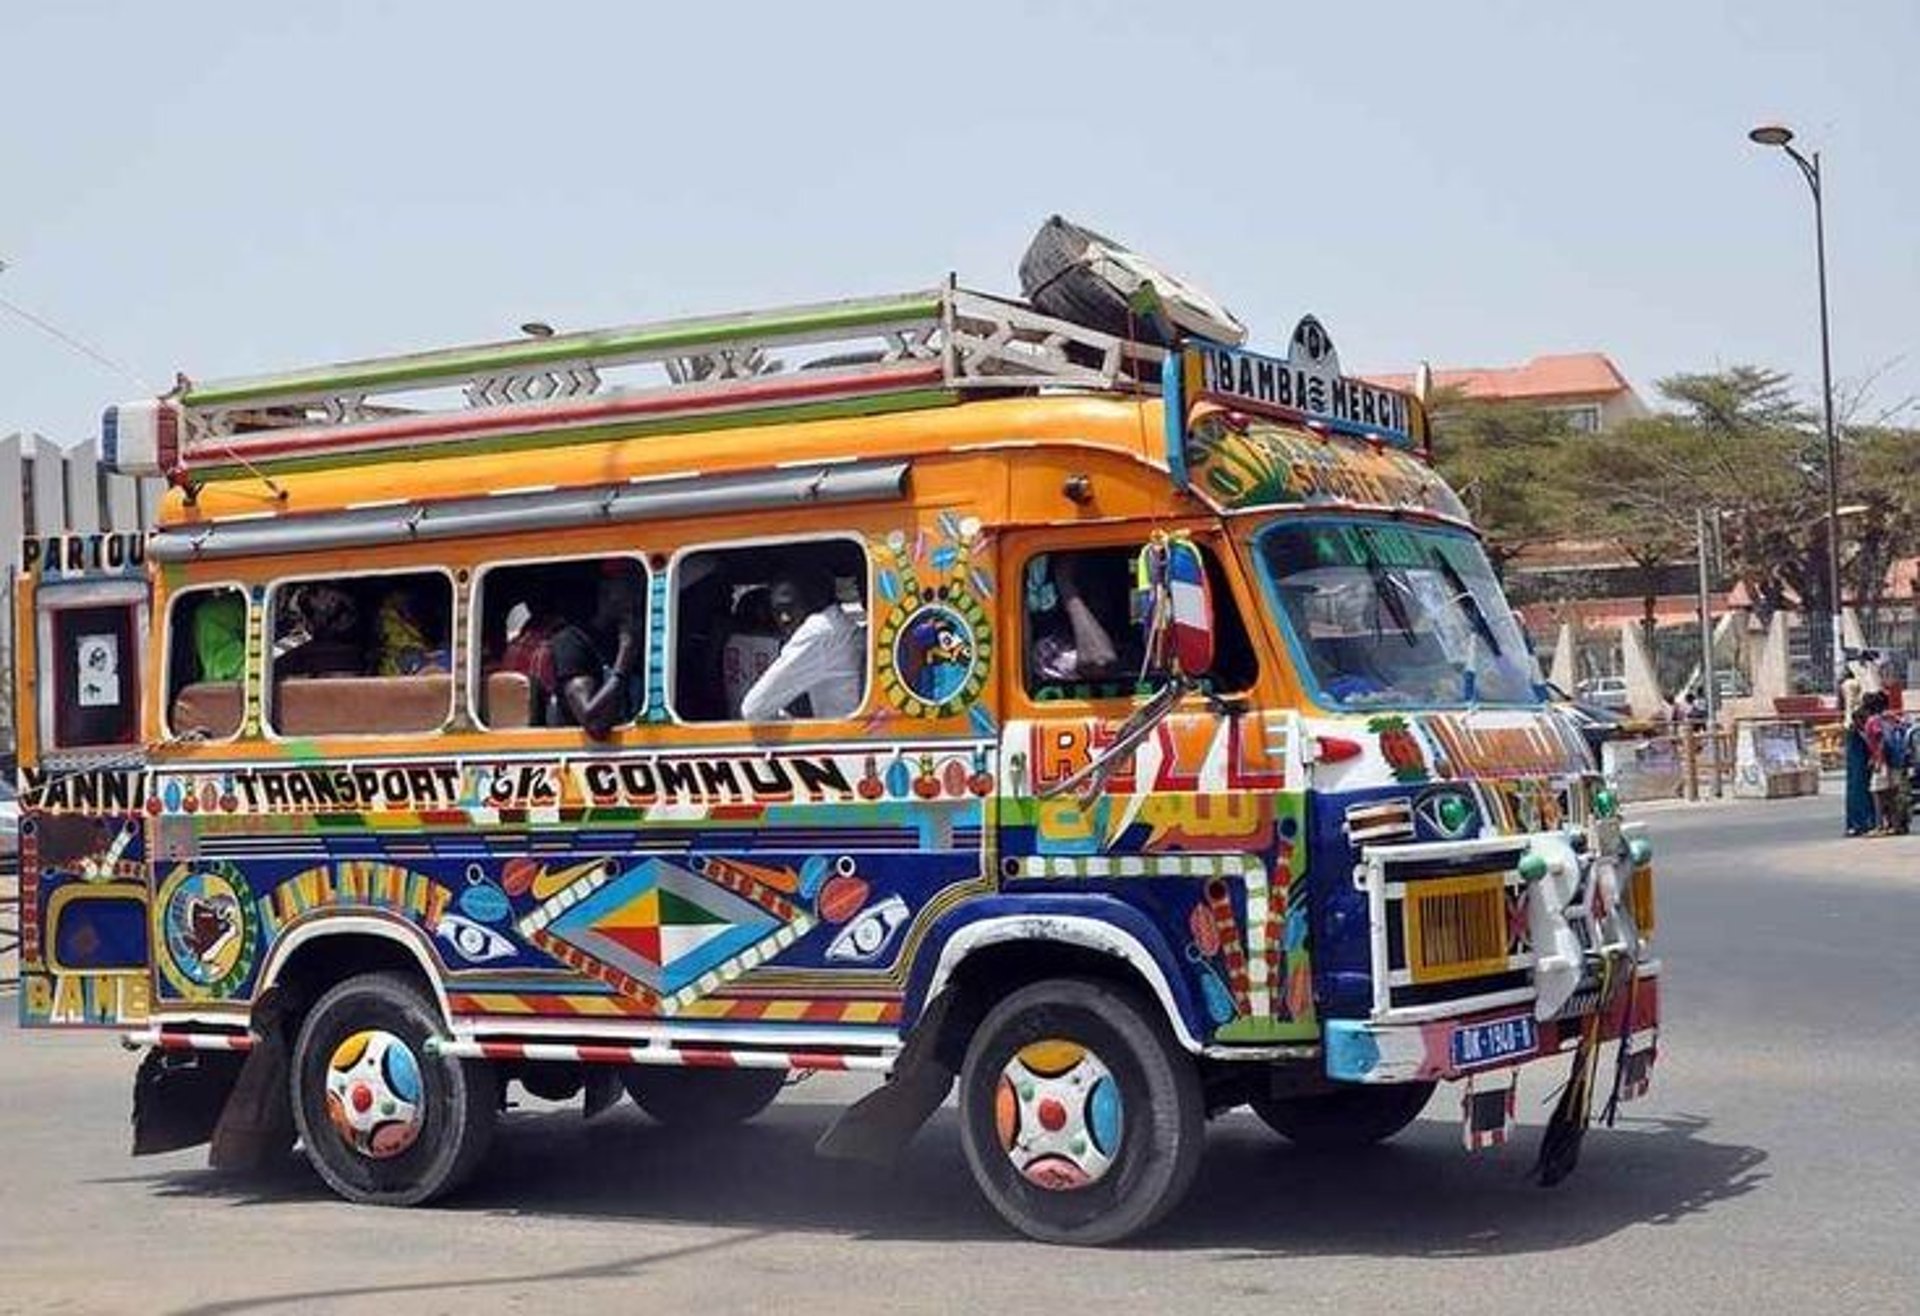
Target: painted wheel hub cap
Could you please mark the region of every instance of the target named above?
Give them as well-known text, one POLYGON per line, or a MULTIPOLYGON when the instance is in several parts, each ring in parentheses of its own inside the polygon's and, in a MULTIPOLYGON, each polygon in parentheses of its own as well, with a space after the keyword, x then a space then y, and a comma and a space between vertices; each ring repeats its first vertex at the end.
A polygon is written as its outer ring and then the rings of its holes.
POLYGON ((1059 1191, 1084 1188, 1100 1180, 1111 1169, 1123 1136, 1122 1104, 1118 1083, 1106 1065, 1091 1051, 1077 1042, 1051 1039, 1023 1046, 1004 1066, 996 1093, 995 1118, 1000 1143, 1022 1176, 1038 1187, 1059 1191))
POLYGON ((329 1059, 326 1077, 327 1110, 334 1128, 353 1149, 373 1159, 385 1159, 399 1155, 415 1144, 424 1123, 423 1087, 418 1059, 404 1040, 389 1032, 367 1029, 344 1038, 329 1059))

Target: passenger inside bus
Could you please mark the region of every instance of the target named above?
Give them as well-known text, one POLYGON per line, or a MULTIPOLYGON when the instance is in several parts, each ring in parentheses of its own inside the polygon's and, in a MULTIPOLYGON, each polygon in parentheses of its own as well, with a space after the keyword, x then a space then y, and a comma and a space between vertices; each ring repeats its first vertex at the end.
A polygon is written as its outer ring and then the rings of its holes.
POLYGON ((241 679, 245 662, 245 604, 239 590, 230 588, 210 591, 193 601, 191 627, 198 682, 236 682, 241 679))
MULTIPOLYGON (((1144 638, 1131 613, 1136 545, 1043 552, 1027 561, 1024 579, 1026 686, 1035 699, 1127 697, 1147 692, 1143 684, 1144 638)), ((1202 548, 1214 614, 1214 660, 1209 672, 1198 674, 1206 688, 1217 694, 1245 691, 1255 682, 1258 668, 1252 644, 1217 554, 1202 548)))
POLYGON ((1115 694, 1130 690, 1141 665, 1134 630, 1129 621, 1128 607, 1133 549, 1123 547, 1043 553, 1028 561, 1025 579, 1027 626, 1027 678, 1029 689, 1045 697, 1059 697, 1062 687, 1093 687, 1080 693, 1115 694))
MULTIPOLYGON (((1080 588, 1080 553, 1053 553, 1035 558, 1029 568, 1029 603, 1031 623, 1031 671, 1046 682, 1078 682, 1110 678, 1118 669, 1120 656, 1108 628, 1080 588)), ((1115 592, 1111 588, 1096 591, 1096 598, 1111 599, 1115 592)), ((1095 571, 1111 573, 1113 563, 1098 563, 1095 571)))
POLYGON ((360 640, 360 609, 351 591, 323 582, 297 586, 291 594, 289 608, 293 628, 277 639, 274 672, 276 679, 300 676, 361 676, 367 665, 365 648, 360 640))
POLYGON ((169 645, 168 731, 173 735, 221 739, 238 732, 243 714, 242 679, 245 667, 246 602, 241 591, 230 586, 186 591, 173 601, 169 645))
POLYGON ((829 538, 706 549, 686 554, 674 564, 674 664, 672 680, 673 712, 684 722, 848 717, 864 703, 868 661, 864 595, 868 566, 863 548, 851 539, 829 538))
POLYGON ((645 622, 645 587, 637 565, 621 558, 601 562, 591 618, 587 622, 566 621, 545 638, 548 670, 537 672, 536 699, 543 699, 547 725, 578 725, 594 738, 604 737, 617 725, 632 720, 642 700, 637 679, 644 650, 645 622))
POLYGON ((442 726, 453 712, 453 692, 446 651, 452 612, 452 581, 443 571, 414 571, 291 583, 273 590, 274 627, 268 711, 271 728, 283 735, 388 734, 428 732, 442 726))
POLYGON ((774 618, 769 587, 753 586, 742 592, 732 606, 729 626, 720 646, 720 676, 726 704, 726 717, 738 720, 747 693, 772 665, 782 650, 782 637, 774 618))
POLYGON ((375 670, 380 676, 406 676, 450 670, 450 655, 444 632, 436 633, 431 608, 424 603, 417 590, 404 584, 387 589, 380 602, 376 617, 377 656, 375 670))
POLYGON ((739 716, 746 721, 765 721, 791 717, 846 718, 858 710, 863 694, 866 658, 865 626, 838 601, 832 577, 818 568, 790 569, 773 581, 766 595, 781 645, 771 664, 752 684, 740 701, 739 716))

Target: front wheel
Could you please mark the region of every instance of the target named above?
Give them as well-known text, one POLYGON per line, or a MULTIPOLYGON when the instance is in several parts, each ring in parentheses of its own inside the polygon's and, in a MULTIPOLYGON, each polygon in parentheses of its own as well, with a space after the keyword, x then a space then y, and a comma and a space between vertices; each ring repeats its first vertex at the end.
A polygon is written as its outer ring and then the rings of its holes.
POLYGON ((1204 1099, 1196 1066, 1176 1045, 1163 1019, 1131 990, 1096 980, 1060 979, 1031 984, 1004 999, 982 1020, 969 1045, 961 1077, 960 1116, 964 1149, 976 1182, 995 1209, 1016 1228, 1039 1241, 1088 1245, 1111 1244, 1153 1224, 1183 1198, 1197 1170, 1204 1136, 1204 1099))
POLYGON ((712 1130, 739 1124, 753 1118, 773 1102, 784 1086, 788 1071, 777 1069, 694 1069, 636 1066, 621 1071, 621 1081, 631 1099, 652 1118, 669 1127, 693 1131, 712 1130))
POLYGON ((453 1189, 473 1171, 490 1140, 499 1098, 497 1076, 487 1063, 434 1056, 426 1044, 441 1033, 438 1011, 422 984, 408 974, 385 972, 356 976, 336 985, 319 999, 300 1026, 291 1067, 292 1103, 300 1139, 317 1171, 336 1193, 353 1202, 401 1206, 420 1204, 453 1189))
POLYGON ((1303 1096, 1255 1098, 1249 1103, 1257 1116, 1276 1132, 1302 1148, 1313 1150, 1353 1149, 1384 1141, 1401 1131, 1419 1115, 1431 1097, 1436 1085, 1430 1082, 1382 1085, 1351 1085, 1336 1091, 1303 1096))

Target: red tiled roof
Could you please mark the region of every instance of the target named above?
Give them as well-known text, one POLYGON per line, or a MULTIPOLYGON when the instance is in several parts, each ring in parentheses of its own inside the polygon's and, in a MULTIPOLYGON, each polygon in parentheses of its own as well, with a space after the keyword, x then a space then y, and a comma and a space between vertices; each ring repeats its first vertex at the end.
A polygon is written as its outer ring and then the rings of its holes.
MULTIPOLYGON (((1434 388, 1458 388, 1471 398, 1496 401, 1505 400, 1604 396, 1631 391, 1631 386, 1603 352, 1539 355, 1516 367, 1437 369, 1433 371, 1434 388)), ((1369 381, 1383 387, 1406 391, 1413 387, 1414 376, 1410 373, 1365 375, 1369 381)))

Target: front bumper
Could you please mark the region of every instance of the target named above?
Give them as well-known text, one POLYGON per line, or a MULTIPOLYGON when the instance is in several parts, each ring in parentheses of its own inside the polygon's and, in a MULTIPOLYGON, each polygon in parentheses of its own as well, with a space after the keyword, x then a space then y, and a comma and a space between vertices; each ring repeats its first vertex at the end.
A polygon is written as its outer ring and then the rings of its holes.
MULTIPOLYGON (((1536 1022, 1533 1030, 1537 1040, 1532 1049, 1508 1054, 1484 1063, 1462 1065, 1455 1060, 1455 1032, 1518 1018, 1532 1019, 1531 1007, 1518 1005, 1444 1018, 1407 1023, 1360 1020, 1329 1020, 1324 1026, 1326 1074, 1335 1080, 1366 1083, 1394 1083, 1453 1080, 1519 1066, 1553 1056, 1573 1044, 1595 1012, 1570 1013, 1536 1022)), ((1649 960, 1634 967, 1634 980, 1621 983, 1598 1013, 1599 1038, 1604 1041, 1627 1036, 1629 1051, 1650 1049, 1659 1024, 1659 962, 1649 960)))

